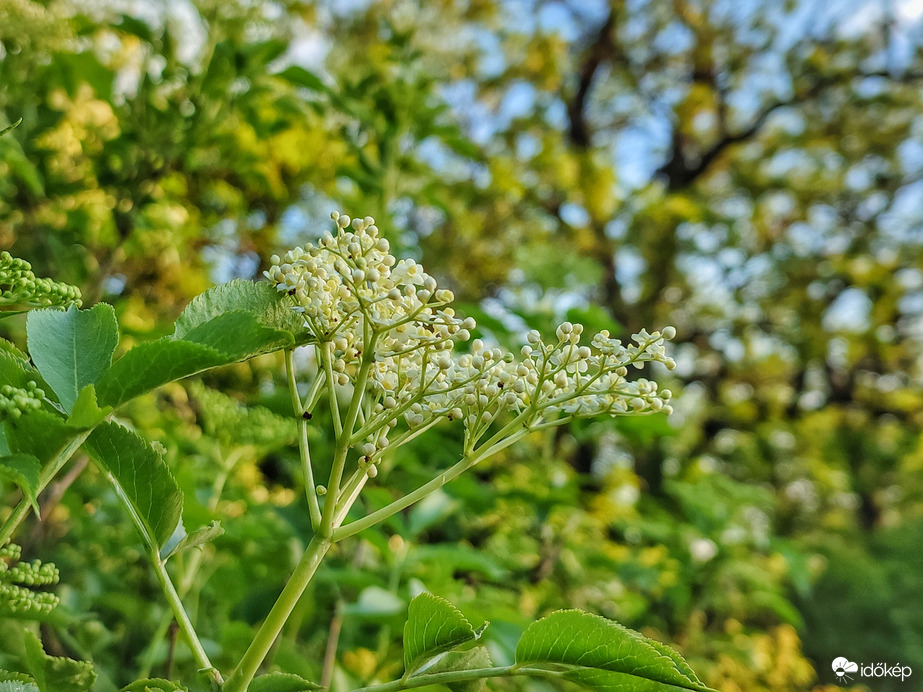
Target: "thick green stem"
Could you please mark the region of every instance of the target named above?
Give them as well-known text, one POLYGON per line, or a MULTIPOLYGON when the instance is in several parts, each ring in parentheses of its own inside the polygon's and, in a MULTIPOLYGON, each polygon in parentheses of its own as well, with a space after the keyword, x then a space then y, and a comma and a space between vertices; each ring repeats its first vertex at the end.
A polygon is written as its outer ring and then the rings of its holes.
POLYGON ((220 672, 212 665, 183 606, 182 602, 166 570, 165 564, 155 550, 151 557, 161 587, 174 614, 175 618, 189 645, 195 660, 202 672, 206 672, 213 680, 219 684, 223 682, 220 672))
POLYGON ((526 676, 556 678, 561 676, 560 672, 536 668, 519 667, 515 664, 510 666, 491 668, 484 668, 428 674, 424 674, 379 685, 373 685, 356 690, 355 692, 395 692, 401 690, 417 688, 437 684, 442 684, 446 685, 496 677, 526 676))
POLYGON ((330 540, 319 535, 315 535, 276 602, 264 621, 243 657, 222 688, 223 692, 245 692, 311 579, 331 544, 330 540))
MULTIPOLYGON (((36 490, 36 495, 42 492, 83 443, 93 430, 88 430, 77 435, 50 461, 41 469, 36 490)), ((0 527, 0 546, 12 538, 14 532, 28 513, 31 506, 27 498, 23 497, 0 527)))

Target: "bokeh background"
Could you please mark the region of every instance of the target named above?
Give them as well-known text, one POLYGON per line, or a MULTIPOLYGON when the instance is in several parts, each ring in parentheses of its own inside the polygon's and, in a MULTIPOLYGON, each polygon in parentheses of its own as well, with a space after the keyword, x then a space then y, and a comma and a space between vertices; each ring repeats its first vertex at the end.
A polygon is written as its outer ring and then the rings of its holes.
MULTIPOLYGON (((530 327, 549 333, 564 318, 618 334, 676 325, 676 371, 652 371, 678 394, 673 415, 589 422, 534 437, 382 527, 343 545, 325 566, 274 653, 274 665, 347 688, 400 672, 400 626, 409 596, 424 586, 490 626, 486 636, 496 663, 505 661, 527 622, 556 608, 581 606, 677 646, 707 683, 724 692, 835 690, 832 659, 906 664, 923 677, 923 158, 923 4, 912 0, 420 0, 0 1, 0 6, 0 127, 24 119, 0 144, 0 247, 30 261, 37 273, 79 285, 87 303, 110 301, 123 328, 122 347, 160 336, 193 295, 234 277, 258 278, 272 253, 313 239, 330 226, 330 210, 374 216, 399 253, 417 258, 458 295, 459 310, 479 319, 481 337, 513 346, 530 327)), ((288 400, 278 359, 265 357, 214 373, 203 383, 173 385, 130 405, 132 421, 165 447, 186 494, 186 525, 220 519, 227 532, 193 565, 175 565, 198 628, 218 666, 232 665, 280 589, 309 531, 290 425, 236 408, 243 403, 286 413, 288 400)), ((170 615, 129 525, 97 472, 78 458, 46 506, 46 521, 20 531, 27 556, 56 562, 62 573, 62 608, 42 629, 47 651, 95 661, 104 692, 143 675, 190 674, 195 665, 169 625, 170 615)), ((373 508, 452 460, 458 432, 446 426, 394 458, 365 503, 373 508)), ((21 321, 0 322, 0 333, 23 345, 21 321)), ((916 682, 869 683, 874 692, 915 689, 916 682)), ((318 458, 327 442, 318 416, 318 458)))

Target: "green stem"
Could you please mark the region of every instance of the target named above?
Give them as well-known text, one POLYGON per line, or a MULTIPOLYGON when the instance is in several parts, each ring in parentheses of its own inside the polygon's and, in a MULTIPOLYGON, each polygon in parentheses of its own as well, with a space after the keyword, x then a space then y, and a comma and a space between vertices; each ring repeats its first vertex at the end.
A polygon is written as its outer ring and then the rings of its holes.
POLYGON ((523 675, 554 678, 560 677, 562 673, 538 668, 520 668, 515 664, 510 666, 491 668, 485 668, 417 675, 407 679, 401 679, 388 683, 364 687, 354 692, 394 692, 400 690, 417 688, 437 684, 451 684, 489 678, 518 676, 523 675))
POLYGON ((331 544, 330 540, 320 535, 315 535, 276 602, 259 629, 251 644, 223 687, 222 692, 245 692, 311 579, 331 544))
MULTIPOLYGON (((512 434, 512 436, 494 443, 488 443, 464 458, 420 487, 380 509, 344 526, 337 527, 333 533, 333 540, 338 541, 351 536, 384 520, 396 513, 419 501, 448 483, 481 461, 513 444, 527 434, 529 430, 524 430, 512 434)), ((492 441, 498 438, 510 426, 506 426, 502 432, 493 437, 492 441)))
MULTIPOLYGON (((77 435, 51 460, 41 469, 36 490, 36 496, 41 493, 83 443, 93 430, 88 430, 77 435)), ((8 541, 27 514, 31 506, 27 498, 23 497, 0 527, 0 546, 8 541)))
POLYGON ((305 410, 297 390, 297 383, 293 355, 293 349, 289 349, 284 352, 288 384, 294 412, 298 419, 298 438, 299 448, 305 479, 305 487, 312 527, 316 531, 320 523, 321 514, 316 492, 316 488, 310 454, 307 425, 308 421, 304 416, 305 410))
POLYGON ((187 643, 192 651, 193 656, 201 671, 205 672, 216 682, 220 685, 223 681, 221 674, 211 663, 183 606, 181 599, 174 586, 167 572, 165 564, 155 550, 151 556, 159 582, 181 630, 186 638, 187 643))
MULTIPOLYGON (((376 336, 372 334, 365 339, 365 350, 354 385, 353 395, 343 421, 343 425, 337 433, 335 451, 327 488, 329 500, 325 503, 321 519, 321 532, 329 537, 335 528, 334 522, 337 499, 339 495, 341 482, 350 445, 350 441, 356 422, 363 398, 371 366, 374 361, 374 351, 376 336)), ((331 385, 330 390, 331 396, 335 396, 331 385)))

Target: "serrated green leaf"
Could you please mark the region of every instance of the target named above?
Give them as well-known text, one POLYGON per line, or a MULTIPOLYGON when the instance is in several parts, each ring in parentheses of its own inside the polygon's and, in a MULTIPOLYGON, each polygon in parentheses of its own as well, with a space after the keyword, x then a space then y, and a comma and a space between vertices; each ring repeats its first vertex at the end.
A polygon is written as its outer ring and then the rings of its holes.
POLYGON ((437 654, 450 650, 475 639, 477 635, 476 631, 460 611, 447 601, 431 594, 425 592, 412 599, 408 609, 408 618, 404 628, 404 656, 405 674, 412 674, 423 664, 437 654))
POLYGON ((60 415, 43 410, 34 410, 23 414, 18 418, 5 421, 5 436, 12 453, 20 452, 34 455, 43 464, 55 457, 76 435, 77 431, 66 423, 60 415))
MULTIPOLYGON (((32 678, 24 673, 9 671, 0 668, 0 683, 5 683, 9 682, 22 683, 29 686, 23 688, 30 691, 28 692, 39 691, 32 678)), ((0 685, 0 690, 1 692, 4 688, 0 685)))
POLYGON ((19 453, 0 457, 0 478, 4 478, 19 486, 38 517, 39 509, 37 502, 37 492, 39 481, 39 475, 41 471, 41 462, 31 454, 19 453))
POLYGON ((193 328, 183 334, 182 341, 197 343, 214 348, 227 355, 230 362, 241 360, 293 346, 294 338, 290 332, 263 325, 252 313, 239 310, 225 313, 193 328))
POLYGON ((294 345, 294 338, 290 332, 263 325, 253 314, 241 310, 219 315, 200 324, 187 319, 177 331, 183 338, 167 337, 132 348, 121 358, 115 362, 98 384, 97 389, 100 401, 107 405, 116 406, 136 396, 172 381, 184 378, 210 368, 221 366, 294 345))
POLYGON ((110 421, 99 425, 88 438, 86 444, 88 451, 111 477, 121 490, 132 508, 143 537, 150 547, 158 550, 169 540, 180 520, 183 501, 183 495, 162 456, 137 434, 118 424, 110 421))
POLYGON ((165 679, 153 678, 155 679, 144 679, 138 680, 122 688, 120 692, 188 692, 188 688, 177 684, 165 679))
POLYGON ((562 676, 597 692, 665 692, 676 688, 710 692, 678 654, 662 644, 649 639, 610 620, 577 610, 566 610, 556 612, 529 626, 522 636, 516 650, 516 663, 521 666, 568 666, 562 676))
POLYGON ((248 692, 301 692, 324 689, 323 687, 294 674, 281 672, 277 672, 255 678, 248 688, 248 692))
POLYGON ((133 348, 113 364, 108 373, 98 383, 97 390, 100 401, 107 405, 117 406, 143 393, 175 380, 180 379, 204 370, 233 362, 228 356, 215 349, 201 344, 164 338, 153 342, 141 344, 133 348))
POLYGON ((90 383, 81 390, 74 404, 71 414, 67 420, 68 425, 81 429, 89 429, 101 422, 112 410, 111 406, 100 407, 98 404, 95 386, 90 383))
POLYGON ((229 312, 241 311, 249 313, 263 326, 289 332, 295 337, 296 343, 304 343, 309 337, 309 331, 305 328, 303 319, 286 304, 287 297, 268 284, 237 279, 204 292, 190 302, 176 321, 174 329, 173 339, 186 339, 188 332, 229 312))
POLYGON ((224 530, 218 521, 213 521, 207 526, 197 529, 191 533, 187 533, 183 532, 174 543, 173 538, 165 545, 161 551, 161 559, 166 559, 170 556, 176 553, 189 548, 199 547, 214 540, 224 534, 224 530))
POLYGON ((71 692, 90 692, 96 679, 96 674, 90 663, 65 658, 48 656, 44 651, 41 642, 33 633, 26 631, 25 636, 26 664, 40 692, 60 692, 64 690, 71 692))
POLYGON ((27 317, 27 334, 28 346, 32 359, 42 376, 55 392, 66 412, 70 413, 81 389, 87 385, 97 383, 110 367, 113 353, 118 343, 118 328, 114 310, 110 305, 101 303, 88 310, 82 310, 72 307, 65 311, 54 309, 32 310, 27 317))

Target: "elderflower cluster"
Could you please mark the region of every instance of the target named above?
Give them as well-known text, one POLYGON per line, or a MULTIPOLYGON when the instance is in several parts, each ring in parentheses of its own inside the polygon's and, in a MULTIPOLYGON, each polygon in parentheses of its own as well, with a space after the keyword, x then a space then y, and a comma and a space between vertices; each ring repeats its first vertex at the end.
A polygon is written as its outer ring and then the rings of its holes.
POLYGON ((53 564, 48 563, 44 564, 39 561, 21 562, 21 547, 15 544, 8 544, 0 548, 0 613, 20 617, 33 617, 46 614, 52 610, 60 601, 54 593, 34 591, 27 587, 43 586, 55 584, 59 579, 59 572, 53 564))
POLYGON ((8 384, 0 386, 0 417, 19 418, 23 413, 41 408, 45 391, 38 387, 35 381, 29 380, 24 388, 16 387, 8 384))
POLYGON ((472 341, 467 353, 455 353, 455 343, 469 340, 475 321, 458 317, 449 305, 454 297, 412 260, 396 260, 371 217, 353 220, 334 212, 338 234, 325 233, 316 247, 310 244, 274 258, 266 275, 280 291, 289 293, 317 341, 320 358, 329 364, 329 375, 337 385, 358 384, 356 377, 364 361, 368 374, 361 384, 369 393, 355 443, 365 463, 374 464, 394 439, 400 442, 441 419, 464 420, 469 450, 501 414, 509 414, 529 430, 579 417, 670 412, 671 392, 644 378, 628 379, 629 366, 641 367, 646 362, 660 362, 670 370, 676 366, 665 351, 664 342, 675 336, 675 328, 632 334, 633 343, 624 345, 604 330, 583 344, 583 325, 565 322, 557 328, 555 339, 546 343, 537 331, 530 332, 518 358, 496 347, 488 348, 479 338, 472 341))
POLYGON ((46 278, 36 277, 29 262, 12 256, 9 252, 4 251, 0 253, 0 308, 4 305, 12 305, 30 307, 44 307, 57 306, 68 307, 72 305, 79 307, 81 303, 80 291, 75 287, 46 278))

